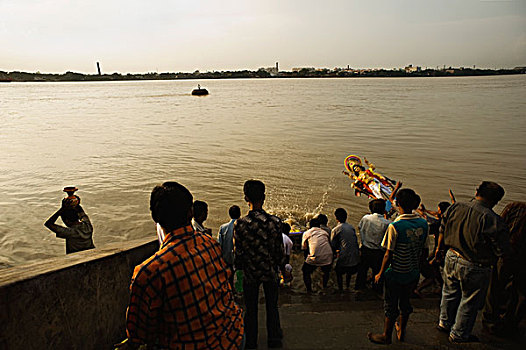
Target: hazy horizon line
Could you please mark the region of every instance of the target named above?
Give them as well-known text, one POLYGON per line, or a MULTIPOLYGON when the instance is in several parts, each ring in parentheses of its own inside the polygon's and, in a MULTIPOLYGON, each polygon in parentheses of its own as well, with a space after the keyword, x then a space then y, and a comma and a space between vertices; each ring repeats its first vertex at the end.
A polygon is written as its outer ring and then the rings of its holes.
MULTIPOLYGON (((191 74, 197 71, 200 73, 225 72, 254 71, 261 69, 266 69, 276 67, 274 66, 264 66, 254 69, 248 68, 226 69, 209 69, 205 70, 197 69, 193 71, 179 71, 159 70, 157 69, 153 71, 133 72, 129 71, 125 72, 121 71, 114 71, 102 72, 102 75, 118 73, 116 74, 130 74, 173 73, 178 73, 191 74)), ((457 68, 480 69, 500 70, 503 69, 513 69, 519 67, 526 67, 526 64, 522 65, 502 67, 495 66, 491 67, 487 66, 467 65, 448 65, 448 64, 429 66, 412 64, 412 66, 415 67, 421 67, 421 69, 432 69, 457 68)), ((33 71, 27 70, 6 70, 0 69, 0 71, 7 73, 11 73, 15 72, 35 74, 64 74, 69 72, 89 75, 91 74, 98 75, 96 65, 94 71, 71 70, 46 72, 42 72, 38 70, 33 71)), ((327 69, 331 70, 338 69, 348 69, 347 66, 343 66, 330 68, 321 66, 319 67, 311 65, 300 65, 287 69, 279 69, 280 72, 290 72, 294 69, 301 68, 327 69)), ((353 67, 349 65, 349 69, 358 70, 392 70, 403 69, 411 64, 408 64, 402 67, 358 67, 353 67)), ((102 66, 101 67, 101 71, 103 71, 102 66)))

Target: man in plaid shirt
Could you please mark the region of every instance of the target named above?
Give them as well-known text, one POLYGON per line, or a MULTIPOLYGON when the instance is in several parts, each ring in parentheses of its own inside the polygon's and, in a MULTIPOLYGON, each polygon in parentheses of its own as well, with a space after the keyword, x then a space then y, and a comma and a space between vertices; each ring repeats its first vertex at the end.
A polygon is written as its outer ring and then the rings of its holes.
POLYGON ((244 330, 241 310, 235 303, 229 280, 230 271, 226 267, 219 244, 206 234, 195 232, 191 225, 193 196, 185 187, 175 182, 168 182, 154 188, 151 195, 150 206, 153 220, 160 224, 165 234, 160 250, 140 265, 135 268, 131 285, 130 303, 128 308, 126 325, 128 338, 127 348, 135 348, 142 344, 146 344, 148 348, 165 349, 241 349, 244 330))
POLYGON ((265 186, 260 180, 250 180, 244 183, 244 195, 250 209, 248 215, 237 220, 234 225, 234 252, 235 256, 234 263, 237 270, 244 270, 243 290, 246 310, 245 316, 246 334, 246 349, 257 349, 258 329, 258 302, 259 287, 262 283, 266 301, 268 348, 281 347, 283 334, 280 325, 278 306, 278 294, 279 286, 277 269, 285 270, 284 266, 285 261, 282 234, 282 223, 280 219, 265 212, 262 207, 265 199, 265 186))

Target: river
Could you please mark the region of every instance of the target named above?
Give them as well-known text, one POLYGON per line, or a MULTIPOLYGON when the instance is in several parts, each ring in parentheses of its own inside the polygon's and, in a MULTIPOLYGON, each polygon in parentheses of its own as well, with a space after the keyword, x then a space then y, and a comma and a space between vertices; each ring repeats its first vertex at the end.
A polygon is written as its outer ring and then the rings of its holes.
POLYGON ((243 182, 251 178, 262 179, 267 185, 267 209, 283 218, 302 219, 306 213, 326 213, 334 225, 333 210, 344 206, 350 213, 349 222, 355 226, 367 210, 367 198, 355 197, 349 186, 350 182, 342 173, 344 158, 349 154, 365 156, 376 165, 378 171, 416 190, 430 209, 440 201, 448 199, 448 189, 452 189, 459 200, 471 200, 478 184, 485 179, 499 182, 507 192, 497 211, 510 201, 526 200, 526 75, 483 77, 409 78, 280 79, 66 83, 0 83, 0 266, 6 267, 64 254, 64 242, 45 228, 42 223, 59 207, 65 185, 75 185, 95 228, 95 246, 149 236, 155 238, 155 228, 149 214, 149 194, 153 186, 167 180, 175 180, 187 186, 196 198, 209 203, 209 219, 204 223, 216 233, 220 224, 228 220, 227 207, 236 203, 246 212, 242 191, 243 182), (211 92, 207 97, 192 97, 190 92, 199 83, 211 92))

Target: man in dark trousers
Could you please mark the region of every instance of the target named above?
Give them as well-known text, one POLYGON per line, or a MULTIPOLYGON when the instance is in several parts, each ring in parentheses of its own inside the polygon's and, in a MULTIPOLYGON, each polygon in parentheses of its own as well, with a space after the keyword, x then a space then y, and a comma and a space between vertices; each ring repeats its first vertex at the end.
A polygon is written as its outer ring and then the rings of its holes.
POLYGON ((283 334, 280 325, 278 306, 279 277, 278 268, 285 272, 283 241, 282 236, 282 222, 278 217, 268 214, 262 209, 265 198, 265 185, 260 180, 249 180, 244 183, 244 197, 250 209, 249 214, 235 221, 234 228, 234 262, 236 270, 242 270, 244 275, 243 290, 246 309, 245 317, 246 349, 257 349, 258 331, 258 301, 259 287, 262 283, 265 295, 266 308, 268 347, 273 348, 281 347, 283 334))
POLYGON ((483 306, 491 275, 492 267, 496 262, 497 258, 503 256, 506 251, 509 242, 507 225, 498 214, 493 211, 493 207, 504 197, 504 189, 495 182, 484 181, 479 186, 475 195, 475 199, 468 203, 456 202, 447 210, 442 220, 436 253, 437 257, 444 244, 449 247, 445 260, 444 271, 444 280, 438 329, 449 334, 449 340, 453 343, 462 343, 478 341, 477 337, 471 334, 474 326, 478 310, 483 306))

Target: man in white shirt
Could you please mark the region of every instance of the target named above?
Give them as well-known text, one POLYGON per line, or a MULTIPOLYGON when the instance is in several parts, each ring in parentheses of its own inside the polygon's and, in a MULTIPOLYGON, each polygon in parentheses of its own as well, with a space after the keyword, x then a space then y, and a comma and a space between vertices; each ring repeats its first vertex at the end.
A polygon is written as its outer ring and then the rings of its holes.
POLYGON ((208 205, 205 201, 196 200, 193 204, 193 218, 191 222, 194 229, 197 232, 203 233, 211 237, 212 233, 211 229, 204 227, 204 221, 206 221, 208 214, 208 205))
POLYGON ((283 237, 283 241, 285 256, 285 264, 289 264, 290 262, 290 257, 293 245, 292 241, 288 235, 290 233, 291 227, 288 223, 283 223, 282 227, 283 233, 282 232, 283 237))
MULTIPOLYGON (((371 214, 365 215, 360 221, 358 227, 362 244, 361 247, 361 262, 357 276, 356 285, 356 289, 365 289, 368 271, 371 269, 374 277, 380 270, 385 250, 380 246, 388 226, 391 222, 384 217, 385 213, 386 203, 384 199, 375 199, 369 202, 369 206, 371 214)), ((373 284, 373 289, 379 293, 382 293, 383 287, 381 283, 373 284)))
POLYGON ((320 222, 316 219, 312 219, 309 224, 310 229, 303 234, 302 241, 302 249, 304 249, 307 256, 302 268, 304 282, 308 293, 312 293, 312 283, 311 274, 317 267, 321 267, 323 274, 323 288, 326 288, 328 283, 331 266, 333 259, 333 252, 330 243, 330 236, 326 231, 320 228, 320 222))

